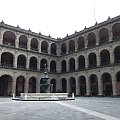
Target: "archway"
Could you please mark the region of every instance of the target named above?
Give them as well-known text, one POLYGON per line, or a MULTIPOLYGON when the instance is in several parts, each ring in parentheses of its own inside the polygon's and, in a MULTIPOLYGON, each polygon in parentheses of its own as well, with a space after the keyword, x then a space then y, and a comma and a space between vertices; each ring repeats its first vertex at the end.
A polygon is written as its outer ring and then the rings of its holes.
POLYGON ((85 57, 82 55, 78 57, 78 70, 86 69, 85 68, 85 57))
POLYGON ((41 46, 41 52, 46 53, 48 53, 48 43, 46 41, 42 41, 41 46))
POLYGON ((72 39, 69 43, 69 53, 76 51, 75 50, 75 41, 73 40, 72 39))
POLYGON ((12 94, 12 77, 9 75, 2 75, 0 78, 0 96, 11 96, 12 94))
POLYGON ((61 48, 61 55, 66 54, 66 44, 64 43, 62 43, 61 48))
POLYGON ((106 96, 111 96, 113 93, 112 86, 112 82, 111 75, 109 73, 105 73, 102 75, 103 89, 103 94, 106 96))
POLYGON ((31 41, 31 50, 38 51, 38 40, 36 38, 32 38, 31 41))
POLYGON ((25 35, 21 35, 19 38, 19 47, 22 48, 27 49, 27 37, 25 35))
POLYGON ((57 53, 56 52, 56 48, 57 48, 55 43, 52 43, 51 46, 51 54, 56 55, 57 53))
POLYGON ((70 58, 69 63, 69 71, 75 71, 75 59, 74 58, 70 58))
POLYGON ((64 60, 63 59, 62 64, 61 72, 64 72, 62 73, 66 72, 66 61, 64 60))
POLYGON ((21 68, 25 69, 26 67, 26 57, 23 55, 19 55, 17 61, 17 68, 21 68))
POLYGON ((46 59, 42 59, 40 63, 40 70, 43 71, 45 66, 46 63, 47 65, 47 60, 46 59))
POLYGON ((114 63, 120 63, 120 46, 117 46, 114 50, 114 59, 115 59, 114 63))
POLYGON ((30 60, 30 66, 29 64, 30 68, 30 69, 35 70, 37 70, 37 58, 35 57, 31 57, 30 60))
POLYGON ((53 84, 53 86, 52 90, 49 90, 53 93, 57 92, 56 91, 56 80, 55 79, 51 79, 50 84, 53 84))
POLYGON ((21 94, 19 93, 24 93, 24 89, 25 79, 23 76, 19 76, 18 78, 17 76, 16 85, 16 95, 19 96, 21 94))
POLYGON ((117 89, 117 95, 119 95, 120 97, 120 70, 119 73, 118 71, 116 75, 117 83, 116 81, 117 85, 117 87, 116 85, 117 89))
POLYGON ((81 50, 85 48, 85 42, 83 37, 82 36, 78 38, 77 42, 78 46, 78 50, 81 50))
POLYGON ((36 91, 36 78, 35 77, 31 77, 29 80, 29 88, 28 92, 31 93, 35 93, 36 91))
POLYGON ((50 72, 54 73, 55 71, 56 73, 56 63, 53 59, 50 63, 50 72))
POLYGON ((72 77, 69 79, 70 83, 70 94, 74 93, 76 96, 76 81, 74 77, 72 77))
POLYGON ((80 94, 81 96, 85 96, 86 94, 86 78, 84 76, 80 76, 79 78, 80 90, 80 94))
POLYGON ((113 35, 113 39, 119 39, 120 37, 120 23, 117 23, 113 25, 112 30, 113 35))

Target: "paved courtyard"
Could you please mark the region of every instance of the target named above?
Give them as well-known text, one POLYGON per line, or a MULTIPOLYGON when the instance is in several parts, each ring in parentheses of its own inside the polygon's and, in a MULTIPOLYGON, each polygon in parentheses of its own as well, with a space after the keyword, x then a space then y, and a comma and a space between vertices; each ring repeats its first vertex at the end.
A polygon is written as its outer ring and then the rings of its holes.
POLYGON ((120 120, 120 98, 102 97, 79 97, 75 99, 77 100, 71 101, 55 101, 51 102, 47 101, 35 101, 37 102, 29 101, 12 101, 12 98, 0 98, 0 120, 105 120, 120 120))

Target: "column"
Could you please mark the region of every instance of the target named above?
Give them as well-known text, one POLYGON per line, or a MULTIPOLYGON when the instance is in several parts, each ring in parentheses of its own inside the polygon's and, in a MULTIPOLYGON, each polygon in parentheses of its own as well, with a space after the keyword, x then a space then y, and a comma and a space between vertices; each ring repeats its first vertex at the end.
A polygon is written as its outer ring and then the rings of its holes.
POLYGON ((38 57, 37 66, 37 70, 40 70, 40 59, 38 57))
POLYGON ((69 96, 70 94, 71 91, 70 90, 70 82, 71 81, 67 80, 67 92, 69 96))
POLYGON ((90 82, 88 77, 86 77, 86 96, 90 96, 90 82))
POLYGON ((3 36, 4 32, 1 27, 0 29, 0 44, 2 44, 3 40, 3 36))
POLYGON ((15 46, 17 49, 19 46, 19 35, 20 34, 16 33, 15 46))
POLYGON ((27 93, 28 93, 29 81, 29 79, 27 79, 29 77, 26 77, 25 83, 24 86, 24 92, 27 93))
POLYGON ((16 81, 15 77, 13 77, 12 86, 12 95, 15 94, 16 94, 16 81))
POLYGON ((17 56, 14 56, 14 60, 13 65, 14 68, 17 68, 17 56))
POLYGON ((51 54, 51 44, 49 42, 48 47, 48 54, 51 54))
POLYGON ((103 95, 103 88, 101 76, 98 76, 98 95, 101 96, 103 95))
POLYGON ((29 36, 28 38, 27 47, 29 51, 30 49, 31 42, 30 44, 31 41, 31 38, 29 36))
POLYGON ((26 68, 29 69, 29 57, 27 57, 26 62, 26 68))
POLYGON ((75 71, 78 71, 78 57, 76 57, 75 62, 75 71))
POLYGON ((36 83, 36 93, 40 93, 40 78, 38 76, 36 83))
POLYGON ((96 45, 99 45, 99 36, 98 29, 95 30, 96 35, 95 33, 96 37, 96 45))
POLYGON ((84 37, 85 41, 85 48, 87 48, 88 43, 87 36, 87 32, 84 37))
POLYGON ((98 51, 97 58, 97 67, 99 67, 101 62, 100 55, 100 53, 98 51))
POLYGON ((59 73, 61 72, 61 61, 59 60, 57 60, 56 65, 56 72, 59 73))
POLYGON ((114 54, 111 48, 110 55, 110 64, 114 64, 114 54))
POLYGON ((89 68, 88 67, 88 55, 86 53, 85 58, 85 69, 89 68))
POLYGON ((38 52, 41 52, 41 42, 39 38, 38 41, 38 52))
POLYGON ((66 71, 69 72, 69 61, 66 61, 66 71))
POLYGON ((67 41, 66 46, 66 54, 70 53, 69 52, 69 43, 67 41))
POLYGON ((75 44, 75 51, 79 50, 78 49, 78 46, 77 39, 76 37, 75 44))
POLYGON ((108 29, 109 41, 112 41, 113 39, 112 28, 110 23, 108 29))
POLYGON ((79 96, 80 94, 80 84, 79 79, 76 79, 76 95, 79 96))
POLYGON ((113 92, 113 96, 117 96, 117 80, 115 76, 114 72, 113 70, 111 75, 112 81, 112 86, 113 92))

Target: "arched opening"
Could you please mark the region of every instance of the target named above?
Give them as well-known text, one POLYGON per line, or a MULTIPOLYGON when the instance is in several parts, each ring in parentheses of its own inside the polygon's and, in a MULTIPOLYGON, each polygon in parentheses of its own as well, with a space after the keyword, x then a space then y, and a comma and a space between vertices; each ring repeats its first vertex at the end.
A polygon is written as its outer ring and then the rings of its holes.
POLYGON ((80 76, 79 78, 80 84, 80 94, 81 96, 85 96, 86 94, 86 78, 84 76, 80 76))
POLYGON ((27 49, 27 37, 25 35, 21 35, 19 38, 19 47, 22 48, 27 49))
POLYGON ((38 51, 38 40, 36 38, 32 38, 31 41, 31 50, 38 51))
POLYGON ((53 59, 50 63, 50 72, 56 72, 56 63, 53 59))
POLYGON ((72 77, 69 79, 70 83, 70 94, 74 93, 76 96, 76 81, 74 77, 72 77))
POLYGON ((41 46, 41 52, 46 53, 48 53, 48 43, 46 41, 42 41, 41 46))
POLYGON ((11 46, 15 46, 15 34, 10 31, 6 31, 5 33, 4 31, 3 38, 3 44, 11 46))
POLYGON ((78 50, 81 50, 85 48, 85 44, 84 39, 82 36, 78 38, 77 42, 78 46, 78 50))
POLYGON ((62 73, 66 72, 66 61, 64 59, 62 62, 62 67, 61 72, 64 72, 62 73))
POLYGON ((40 70, 43 71, 45 67, 45 64, 47 64, 47 60, 46 59, 42 59, 40 63, 40 70))
POLYGON ((89 61, 89 68, 93 68, 97 66, 96 54, 94 53, 90 53, 88 57, 89 61))
POLYGON ((85 68, 85 57, 82 55, 78 57, 78 70, 86 69, 85 68))
POLYGON ((115 23, 117 24, 113 25, 112 30, 113 35, 113 39, 119 39, 120 37, 120 23, 115 23))
POLYGON ((70 58, 69 63, 69 71, 75 71, 75 59, 74 58, 70 58))
POLYGON ((97 96, 98 94, 98 79, 96 75, 93 74, 89 76, 90 84, 90 92, 91 90, 90 94, 91 92, 91 96, 97 96))
POLYGON ((67 83, 65 78, 62 78, 62 92, 65 93, 67 92, 67 83))
POLYGON ((19 55, 17 61, 17 68, 20 68, 25 69, 26 67, 26 57, 23 55, 19 55))
POLYGON ((75 41, 73 40, 72 39, 69 43, 69 53, 76 51, 75 50, 75 41))
POLYGON ((116 85, 117 89, 117 95, 119 95, 120 97, 120 71, 119 72, 118 71, 116 75, 117 83, 117 87, 116 85))
POLYGON ((66 54, 66 44, 64 43, 62 43, 61 48, 61 55, 66 54))
POLYGON ((87 38, 88 40, 88 47, 94 47, 96 44, 96 38, 94 33, 93 32, 89 34, 87 38))
POLYGON ((6 67, 13 67, 13 54, 8 52, 4 52, 3 54, 2 52, 1 59, 1 66, 6 67))
POLYGON ((111 64, 110 63, 110 54, 108 50, 105 49, 100 52, 101 65, 102 66, 111 64))
POLYGON ((111 96, 113 93, 112 86, 112 82, 111 75, 109 73, 105 73, 102 75, 103 89, 103 95, 107 96, 111 96))
POLYGON ((17 76, 16 85, 16 96, 20 96, 20 93, 24 93, 24 89, 25 79, 23 76, 19 76, 18 78, 17 76))
POLYGON ((99 44, 102 45, 100 44, 105 44, 105 43, 109 42, 109 38, 108 31, 106 28, 102 28, 99 32, 99 44))
POLYGON ((120 46, 117 46, 114 50, 114 59, 115 57, 114 61, 115 59, 114 63, 120 63, 120 46))
POLYGON ((36 78, 35 77, 31 77, 29 80, 29 88, 28 92, 31 93, 36 93, 36 78))
POLYGON ((30 69, 35 70, 37 70, 37 58, 35 57, 31 57, 30 60, 30 66, 29 64, 30 68, 30 69))
POLYGON ((51 54, 56 55, 57 54, 56 51, 56 45, 57 44, 53 43, 51 45, 51 54))
POLYGON ((0 96, 11 96, 12 94, 12 81, 13 81, 11 76, 9 75, 2 75, 0 78, 0 96))
POLYGON ((57 92, 56 91, 56 80, 55 79, 51 79, 50 84, 53 84, 51 89, 53 90, 49 90, 53 93, 57 92))

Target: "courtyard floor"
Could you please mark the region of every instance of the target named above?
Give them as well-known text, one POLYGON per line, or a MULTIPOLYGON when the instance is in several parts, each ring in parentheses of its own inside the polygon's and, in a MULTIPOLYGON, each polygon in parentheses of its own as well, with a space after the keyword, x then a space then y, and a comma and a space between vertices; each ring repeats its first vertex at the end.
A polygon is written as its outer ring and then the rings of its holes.
POLYGON ((12 98, 6 98, 0 97, 0 120, 120 120, 120 98, 104 97, 77 97, 76 100, 70 101, 34 101, 13 101, 12 98))

